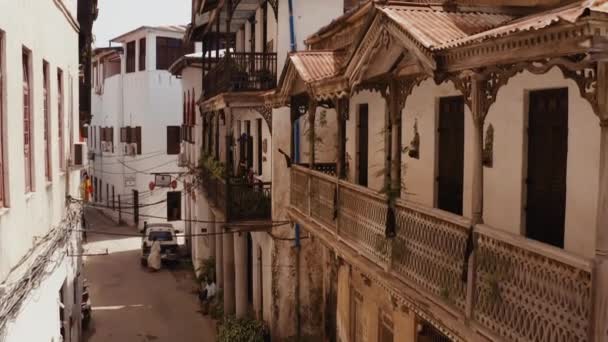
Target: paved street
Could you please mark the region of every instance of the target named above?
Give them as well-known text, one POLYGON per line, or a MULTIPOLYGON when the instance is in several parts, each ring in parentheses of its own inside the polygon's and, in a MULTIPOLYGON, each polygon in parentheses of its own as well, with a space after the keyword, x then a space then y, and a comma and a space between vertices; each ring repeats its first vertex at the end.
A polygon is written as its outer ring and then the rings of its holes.
MULTIPOLYGON (((84 341, 95 342, 137 342, 141 341, 170 342, 215 342, 215 331, 213 322, 199 313, 199 304, 195 293, 196 287, 190 266, 177 267, 171 270, 164 268, 158 273, 150 272, 140 265, 140 237, 113 236, 88 233, 88 242, 84 247, 87 254, 103 253, 108 248, 109 256, 89 256, 85 258, 84 274, 88 281, 93 310, 91 325, 84 341)), ((135 233, 135 227, 118 226, 95 210, 87 210, 89 229, 115 233, 135 233)))

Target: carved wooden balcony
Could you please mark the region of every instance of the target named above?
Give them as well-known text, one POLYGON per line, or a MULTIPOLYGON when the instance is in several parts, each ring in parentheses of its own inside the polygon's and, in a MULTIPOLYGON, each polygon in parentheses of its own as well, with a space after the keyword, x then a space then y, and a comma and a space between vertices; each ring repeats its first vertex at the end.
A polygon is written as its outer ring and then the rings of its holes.
POLYGON ((205 100, 222 93, 227 92, 258 91, 269 90, 276 87, 277 64, 277 53, 228 53, 204 76, 203 83, 205 100))
POLYGON ((475 272, 468 272, 466 283, 462 281, 466 244, 471 225, 468 219, 439 210, 425 207, 398 199, 394 209, 397 225, 396 237, 391 239, 384 237, 388 207, 387 197, 368 189, 298 165, 291 167, 291 213, 295 219, 301 218, 310 223, 312 233, 322 234, 340 246, 346 245, 410 287, 424 293, 442 308, 465 320, 467 302, 473 303, 469 318, 479 329, 506 341, 589 341, 592 276, 592 262, 570 254, 562 250, 481 225, 475 227, 473 237, 476 247, 475 272), (467 298, 469 292, 474 298, 467 298))
POLYGON ((271 219, 271 183, 265 183, 257 182, 250 184, 245 181, 241 178, 231 177, 227 183, 225 179, 213 175, 210 171, 203 167, 201 173, 202 186, 210 203, 223 213, 229 222, 240 221, 262 221, 271 219))

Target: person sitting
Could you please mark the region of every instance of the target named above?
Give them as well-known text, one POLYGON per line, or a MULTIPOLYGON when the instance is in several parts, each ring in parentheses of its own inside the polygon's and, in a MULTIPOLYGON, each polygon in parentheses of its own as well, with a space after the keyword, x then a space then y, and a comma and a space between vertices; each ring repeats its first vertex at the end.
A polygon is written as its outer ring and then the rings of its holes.
POLYGON ((155 236, 152 239, 152 243, 150 251, 150 253, 147 258, 148 266, 152 271, 159 271, 161 268, 161 247, 160 243, 155 236))

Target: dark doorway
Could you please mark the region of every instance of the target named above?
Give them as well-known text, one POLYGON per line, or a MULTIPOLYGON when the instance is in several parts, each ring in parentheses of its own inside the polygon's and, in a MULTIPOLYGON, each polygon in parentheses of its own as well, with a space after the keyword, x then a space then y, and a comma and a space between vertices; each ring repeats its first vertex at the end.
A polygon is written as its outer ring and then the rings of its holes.
POLYGON ((262 119, 258 119, 256 120, 257 126, 257 135, 256 140, 257 138, 257 171, 258 175, 261 175, 263 171, 262 167, 263 163, 262 158, 262 119))
POLYGON ((526 222, 526 234, 530 238, 559 247, 564 247, 564 233, 566 190, 566 179, 568 136, 568 88, 532 91, 529 98, 528 160, 526 222))
POLYGON ((368 125, 369 121, 368 108, 368 104, 360 104, 359 106, 357 127, 358 143, 357 153, 358 155, 358 175, 357 184, 364 186, 368 186, 368 160, 369 138, 368 125))
POLYGON ((253 138, 251 135, 251 122, 252 121, 249 120, 245 121, 246 127, 245 125, 246 130, 247 140, 247 153, 246 151, 247 157, 247 169, 252 168, 253 166, 253 138))
POLYGON ((251 233, 246 233, 247 245, 247 285, 248 283, 247 290, 247 299, 250 307, 253 307, 253 290, 254 286, 253 275, 253 243, 251 233))
POLYGON ((439 110, 439 120, 438 137, 439 135, 438 172, 437 182, 438 188, 438 195, 437 208, 451 212, 458 215, 462 215, 463 199, 464 150, 464 99, 461 95, 454 97, 445 97, 440 99, 439 110))

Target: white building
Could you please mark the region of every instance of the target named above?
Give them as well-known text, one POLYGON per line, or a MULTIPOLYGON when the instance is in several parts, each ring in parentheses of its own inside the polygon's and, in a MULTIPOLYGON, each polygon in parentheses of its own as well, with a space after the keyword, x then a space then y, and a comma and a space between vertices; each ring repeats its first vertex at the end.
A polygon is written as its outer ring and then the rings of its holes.
MULTIPOLYGON (((182 84, 167 71, 168 67, 187 50, 182 47, 182 38, 186 28, 181 26, 141 27, 116 38, 112 42, 121 43, 120 47, 95 49, 92 65, 92 122, 88 129, 91 164, 90 173, 93 177, 94 192, 93 200, 113 210, 118 217, 118 196, 121 195, 122 220, 132 222, 134 217, 132 208, 134 203, 133 190, 139 191, 139 205, 161 202, 167 198, 167 191, 178 191, 182 188, 177 160, 180 150, 180 127, 182 120, 182 84), (157 183, 152 191, 150 185, 154 182, 156 173, 170 175, 172 179, 177 181, 178 188, 162 187, 157 183)), ((141 223, 162 220, 167 216, 167 202, 139 209, 141 223), (163 217, 161 219, 148 216, 163 217)))
POLYGON ((12 342, 39 341, 80 341, 80 309, 81 281, 79 277, 80 253, 80 233, 74 230, 80 227, 80 207, 72 204, 66 209, 66 197, 78 195, 81 169, 83 146, 78 144, 78 127, 79 27, 77 19, 77 1, 19 1, 1 0, 0 5, 0 341, 12 342), (65 221, 67 213, 71 213, 70 221, 65 221))

